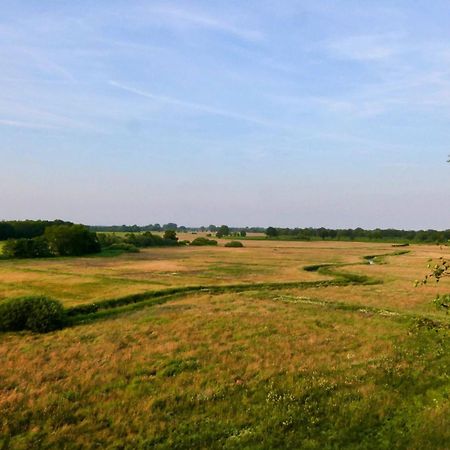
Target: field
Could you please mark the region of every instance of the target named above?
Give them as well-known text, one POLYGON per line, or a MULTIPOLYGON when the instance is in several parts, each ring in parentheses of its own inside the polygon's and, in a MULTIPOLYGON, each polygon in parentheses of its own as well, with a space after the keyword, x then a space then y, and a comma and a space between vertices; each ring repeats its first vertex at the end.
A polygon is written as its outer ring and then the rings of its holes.
POLYGON ((68 309, 90 304, 109 305, 93 314, 80 315, 73 326, 49 334, 11 333, 0 335, 0 442, 4 448, 24 449, 47 448, 228 448, 287 448, 320 449, 327 448, 450 449, 449 316, 433 307, 431 302, 437 293, 450 292, 450 282, 414 288, 413 281, 423 277, 429 259, 450 254, 448 247, 418 246, 395 248, 388 244, 337 242, 303 242, 247 240, 244 248, 207 247, 151 248, 136 254, 38 260, 0 261, 0 300, 22 295, 44 294, 61 300, 68 309))

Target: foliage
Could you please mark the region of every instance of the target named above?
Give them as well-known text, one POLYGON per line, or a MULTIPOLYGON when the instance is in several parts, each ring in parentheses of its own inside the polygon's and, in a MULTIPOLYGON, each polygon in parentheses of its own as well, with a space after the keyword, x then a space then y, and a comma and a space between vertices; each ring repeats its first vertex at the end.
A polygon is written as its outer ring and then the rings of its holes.
POLYGON ((450 241, 450 229, 442 231, 430 230, 409 230, 383 229, 365 230, 361 228, 351 229, 330 229, 322 227, 320 228, 279 228, 269 227, 266 231, 266 235, 270 238, 276 237, 295 240, 315 240, 360 241, 371 241, 407 243, 413 242, 418 243, 445 243, 450 241))
POLYGON ((216 234, 216 237, 220 238, 224 236, 229 236, 230 234, 230 228, 226 225, 221 225, 216 234))
POLYGON ((164 239, 170 239, 168 240, 178 241, 178 238, 175 230, 173 229, 167 229, 166 231, 165 229, 164 236, 163 234, 164 239))
MULTIPOLYGON (((450 270, 449 261, 441 256, 437 262, 431 261, 428 265, 429 273, 420 281, 416 280, 415 285, 424 285, 428 283, 428 281, 434 280, 437 283, 444 278, 450 277, 450 270)), ((450 305, 450 293, 445 295, 437 295, 433 302, 437 308, 442 309, 449 311, 450 305)))
POLYGON ((101 247, 96 234, 92 232, 86 227, 82 225, 53 225, 45 229, 44 236, 48 243, 50 250, 54 255, 63 256, 76 256, 88 254, 97 253, 101 251, 101 247))
POLYGON ((267 228, 265 232, 268 238, 269 237, 277 237, 279 235, 279 231, 275 228, 270 226, 270 227, 267 228))
POLYGON ((123 242, 113 244, 107 248, 110 250, 118 250, 129 253, 138 253, 140 252, 139 248, 131 244, 123 242))
POLYGON ((426 284, 428 279, 434 279, 438 284, 441 279, 450 276, 450 269, 448 261, 441 256, 436 263, 430 262, 427 267, 430 269, 430 273, 426 275, 424 279, 422 280, 422 284, 426 284))
POLYGON ((167 239, 162 237, 158 235, 155 235, 150 232, 145 232, 141 234, 128 233, 125 237, 124 242, 134 245, 135 247, 142 248, 162 246, 173 246, 177 245, 177 241, 172 239, 167 239))
POLYGON ((210 239, 203 237, 199 237, 195 239, 189 244, 192 246, 215 246, 217 245, 217 241, 212 239, 210 239))
POLYGON ((9 258, 31 258, 48 257, 53 256, 50 250, 47 240, 41 237, 29 239, 28 238, 10 239, 4 244, 3 249, 3 255, 9 258))
POLYGON ((52 221, 36 220, 26 220, 24 221, 6 221, 0 222, 0 240, 25 238, 29 239, 44 235, 44 233, 46 228, 53 225, 69 225, 72 223, 59 220, 52 221))
POLYGON ((61 302, 45 297, 41 296, 39 297, 27 297, 12 299, 0 304, 0 331, 12 331, 29 330, 42 333, 58 329, 63 327, 65 323, 65 312, 61 302))
POLYGON ((99 242, 102 248, 107 248, 115 244, 119 244, 123 242, 123 239, 117 235, 113 233, 100 233, 98 234, 97 234, 99 242))
POLYGON ((244 245, 239 241, 230 241, 225 244, 225 247, 229 247, 234 248, 244 247, 244 245))

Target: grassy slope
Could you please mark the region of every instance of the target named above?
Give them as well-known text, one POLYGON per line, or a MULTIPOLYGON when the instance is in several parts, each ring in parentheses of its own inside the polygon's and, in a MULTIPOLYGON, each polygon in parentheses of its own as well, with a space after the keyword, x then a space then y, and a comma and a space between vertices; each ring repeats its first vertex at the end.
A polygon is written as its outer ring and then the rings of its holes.
MULTIPOLYGON (((430 248, 386 259, 386 264, 342 267, 338 271, 356 272, 384 280, 383 285, 259 288, 238 292, 194 292, 115 317, 80 325, 47 335, 9 334, 0 335, 0 410, 0 435, 6 448, 237 448, 449 448, 450 436, 447 421, 449 414, 449 329, 436 329, 431 321, 416 319, 424 314, 448 324, 448 317, 434 312, 428 304, 434 289, 414 290, 411 286, 415 271, 423 271, 424 260, 436 250, 430 248), (395 309, 400 315, 386 314, 376 308, 395 309)), ((184 280, 224 284, 260 281, 292 281, 294 272, 309 282, 327 276, 298 270, 307 264, 360 262, 363 254, 388 253, 379 247, 341 247, 311 244, 304 247, 284 248, 258 247, 242 250, 213 249, 171 253, 161 249, 140 256, 144 259, 122 258, 99 260, 81 259, 58 263, 41 261, 32 266, 3 267, 3 273, 16 276, 44 275, 46 284, 55 276, 54 290, 62 277, 73 277, 76 267, 110 277, 110 272, 131 270, 135 278, 145 265, 166 269, 176 263, 187 270, 184 280), (201 277, 196 271, 213 266, 214 270, 201 277)), ((58 286, 60 293, 78 289, 77 278, 68 287, 58 286)))

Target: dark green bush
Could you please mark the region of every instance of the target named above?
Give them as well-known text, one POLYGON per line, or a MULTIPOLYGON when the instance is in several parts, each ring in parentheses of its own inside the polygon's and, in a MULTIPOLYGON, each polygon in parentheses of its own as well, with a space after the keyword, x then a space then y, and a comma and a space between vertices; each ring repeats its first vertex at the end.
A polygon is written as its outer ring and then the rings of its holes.
POLYGON ((4 244, 3 249, 3 255, 8 258, 31 258, 48 257, 53 256, 50 251, 48 243, 45 239, 41 237, 30 239, 26 238, 14 239, 10 239, 4 244))
POLYGON ((65 324, 66 318, 65 310, 60 302, 43 296, 37 297, 27 297, 12 299, 0 304, 0 331, 12 331, 29 330, 42 333, 62 328, 65 324))
POLYGON ((244 245, 239 241, 230 241, 225 244, 225 247, 238 248, 244 247, 244 245))
POLYGON ((111 233, 99 233, 97 234, 98 240, 102 248, 107 248, 115 244, 118 244, 124 241, 118 235, 111 233))
POLYGON ((125 252, 132 253, 136 253, 140 252, 139 248, 138 248, 132 244, 131 244, 123 242, 121 243, 112 244, 111 246, 107 247, 107 249, 114 250, 121 250, 125 252))
POLYGON ((175 246, 178 244, 176 240, 172 239, 167 239, 162 237, 158 235, 153 234, 150 232, 145 232, 141 234, 129 233, 125 236, 125 242, 133 245, 140 248, 152 247, 161 246, 175 246))
POLYGON ((203 237, 199 237, 195 239, 189 244, 192 246, 213 246, 217 245, 217 241, 212 239, 210 239, 203 237))

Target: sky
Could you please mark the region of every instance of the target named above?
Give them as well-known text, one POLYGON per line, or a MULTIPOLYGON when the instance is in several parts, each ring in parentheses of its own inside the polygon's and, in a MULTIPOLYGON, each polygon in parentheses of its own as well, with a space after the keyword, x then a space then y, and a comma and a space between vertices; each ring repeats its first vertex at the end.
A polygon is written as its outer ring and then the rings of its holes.
POLYGON ((90 224, 140 224, 173 222, 191 226, 226 224, 236 226, 307 226, 422 229, 450 229, 450 164, 445 163, 450 152, 450 3, 446 0, 278 0, 219 1, 49 0, 2 0, 0 19, 0 219, 57 218, 90 224))

